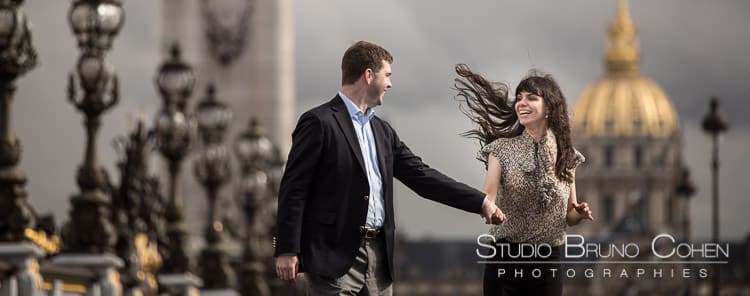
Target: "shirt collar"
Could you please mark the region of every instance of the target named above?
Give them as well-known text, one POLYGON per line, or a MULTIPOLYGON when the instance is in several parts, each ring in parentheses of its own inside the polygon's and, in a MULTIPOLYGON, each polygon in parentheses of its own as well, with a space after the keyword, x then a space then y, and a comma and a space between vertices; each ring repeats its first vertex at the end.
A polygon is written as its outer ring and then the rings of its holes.
MULTIPOLYGON (((341 92, 337 93, 342 99, 344 102, 350 116, 351 117, 355 119, 358 119, 362 114, 361 110, 345 95, 341 92)), ((364 114, 365 119, 369 121, 375 114, 373 108, 367 108, 364 114)))

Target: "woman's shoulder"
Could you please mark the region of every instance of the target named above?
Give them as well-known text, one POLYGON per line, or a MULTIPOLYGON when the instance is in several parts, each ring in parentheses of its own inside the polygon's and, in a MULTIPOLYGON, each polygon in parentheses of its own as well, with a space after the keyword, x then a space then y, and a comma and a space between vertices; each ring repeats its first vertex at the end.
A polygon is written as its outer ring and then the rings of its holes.
POLYGON ((510 145, 517 143, 521 141, 522 141, 522 135, 516 135, 518 136, 506 137, 501 137, 494 140, 492 142, 488 144, 488 146, 507 147, 510 145))
POLYGON ((480 149, 479 154, 479 159, 485 161, 490 154, 494 155, 496 158, 501 159, 517 153, 518 149, 519 151, 518 145, 520 137, 518 135, 513 137, 504 137, 498 138, 485 145, 480 149))
POLYGON ((508 140, 508 138, 498 138, 487 144, 483 146, 481 150, 486 153, 492 153, 496 154, 501 151, 505 150, 507 146, 508 140))

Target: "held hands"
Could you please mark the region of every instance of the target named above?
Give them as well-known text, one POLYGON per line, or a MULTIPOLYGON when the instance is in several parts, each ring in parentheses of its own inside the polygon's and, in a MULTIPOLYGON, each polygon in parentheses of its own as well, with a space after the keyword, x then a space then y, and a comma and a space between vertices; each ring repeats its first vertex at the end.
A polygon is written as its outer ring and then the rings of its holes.
POLYGON ((281 280, 289 282, 294 283, 297 277, 298 265, 298 257, 295 255, 279 255, 276 259, 276 269, 277 275, 281 280))
POLYGON ((572 205, 574 209, 578 212, 582 219, 586 219, 592 221, 594 220, 591 210, 586 202, 578 203, 573 201, 572 205))
POLYGON ((497 225, 501 224, 506 220, 506 216, 502 212, 493 202, 487 202, 483 207, 481 212, 481 216, 485 219, 485 224, 492 224, 497 225))

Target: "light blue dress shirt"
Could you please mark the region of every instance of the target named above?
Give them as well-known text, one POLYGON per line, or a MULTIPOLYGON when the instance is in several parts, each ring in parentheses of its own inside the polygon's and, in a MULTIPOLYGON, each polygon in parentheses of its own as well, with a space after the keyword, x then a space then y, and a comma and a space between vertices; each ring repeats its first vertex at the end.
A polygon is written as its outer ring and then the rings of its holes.
POLYGON ((364 113, 347 97, 339 91, 339 95, 344 101, 353 124, 361 151, 370 188, 369 187, 368 211, 365 226, 371 228, 379 228, 383 226, 385 215, 382 179, 379 168, 376 145, 370 121, 375 115, 373 108, 368 108, 364 113))

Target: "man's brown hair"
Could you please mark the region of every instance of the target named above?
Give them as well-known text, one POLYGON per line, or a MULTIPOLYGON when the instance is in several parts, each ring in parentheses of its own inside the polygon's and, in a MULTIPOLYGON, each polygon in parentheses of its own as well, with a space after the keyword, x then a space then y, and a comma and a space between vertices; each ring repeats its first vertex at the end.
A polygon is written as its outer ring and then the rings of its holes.
POLYGON ((342 85, 349 85, 355 83, 366 69, 371 69, 374 73, 381 69, 383 60, 389 63, 393 63, 393 57, 387 50, 375 44, 365 41, 358 41, 348 48, 344 54, 341 65, 342 73, 342 85))

